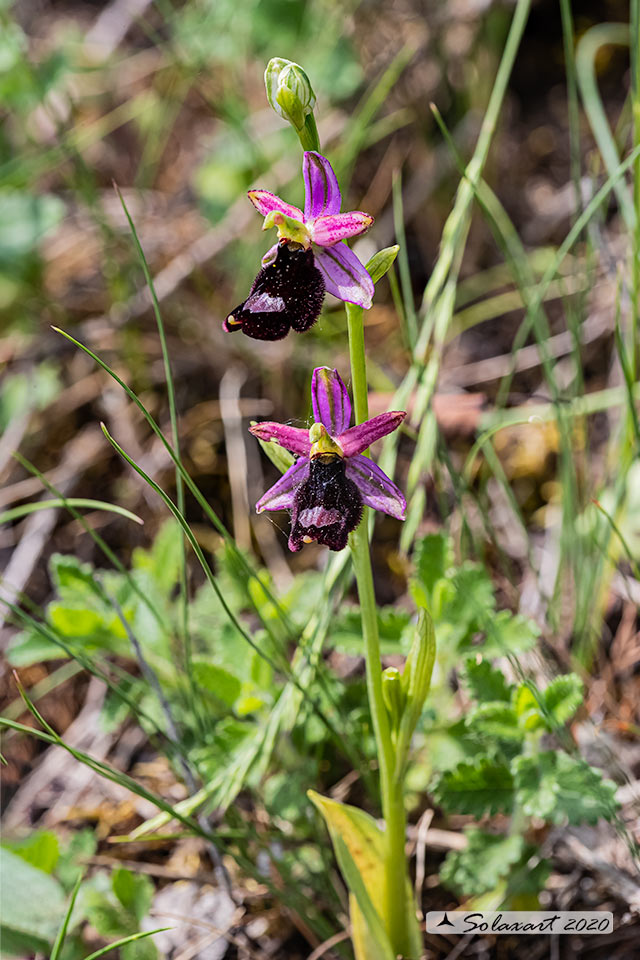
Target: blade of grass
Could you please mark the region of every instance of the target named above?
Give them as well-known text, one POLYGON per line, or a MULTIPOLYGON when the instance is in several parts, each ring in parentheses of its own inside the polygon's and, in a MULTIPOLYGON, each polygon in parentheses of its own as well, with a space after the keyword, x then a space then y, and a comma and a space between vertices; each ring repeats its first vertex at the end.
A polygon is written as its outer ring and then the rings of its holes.
POLYGON ((174 928, 170 927, 163 927, 149 931, 145 931, 130 935, 114 942, 89 955, 83 960, 96 960, 115 949, 117 949, 131 943, 174 928))
POLYGON ((84 876, 80 875, 77 879, 73 889, 65 916, 59 930, 50 955, 50 960, 57 960, 62 949, 78 893, 84 876))
POLYGON ((56 498, 52 500, 39 501, 22 505, 0 513, 0 524, 24 517, 39 510, 64 507, 70 507, 97 510, 118 514, 143 526, 144 521, 136 515, 120 506, 97 500, 80 498, 56 498))
MULTIPOLYGON (((151 273, 133 221, 119 187, 114 182, 114 188, 126 217, 151 297, 162 352, 169 409, 173 447, 177 460, 175 467, 176 499, 178 510, 184 515, 185 506, 184 483, 181 472, 182 463, 180 451, 177 408, 174 385, 164 325, 151 273)), ((189 622, 188 591, 188 572, 184 537, 181 537, 180 568, 180 599, 182 615, 182 637, 185 665, 193 714, 202 732, 206 728, 201 715, 193 671, 192 643, 189 622)))

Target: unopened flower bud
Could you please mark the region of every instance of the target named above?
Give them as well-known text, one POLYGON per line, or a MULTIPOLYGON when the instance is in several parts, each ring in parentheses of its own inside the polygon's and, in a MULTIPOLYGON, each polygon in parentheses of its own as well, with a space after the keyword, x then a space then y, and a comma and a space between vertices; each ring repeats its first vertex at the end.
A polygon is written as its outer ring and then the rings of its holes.
POLYGON ((392 733, 395 733, 399 727, 404 707, 404 696, 401 675, 397 668, 389 667, 382 672, 382 693, 384 702, 389 716, 392 733))
POLYGON ((277 114, 292 124, 299 133, 304 128, 308 116, 312 114, 316 101, 315 95, 308 77, 304 70, 300 65, 282 58, 272 58, 268 63, 265 73, 265 83, 267 99, 277 114))

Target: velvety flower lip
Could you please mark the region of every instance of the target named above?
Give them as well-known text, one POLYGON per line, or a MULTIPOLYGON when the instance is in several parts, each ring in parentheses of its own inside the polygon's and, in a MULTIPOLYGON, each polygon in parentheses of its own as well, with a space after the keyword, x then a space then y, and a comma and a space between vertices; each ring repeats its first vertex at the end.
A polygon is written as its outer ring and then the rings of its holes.
POLYGON ((245 301, 232 310, 223 323, 224 332, 234 332, 240 329, 246 335, 254 339, 272 341, 284 338, 292 328, 300 333, 310 328, 317 319, 321 311, 325 290, 325 283, 322 275, 315 265, 312 251, 281 241, 277 246, 273 258, 260 270, 245 301))
MULTIPOLYGON (((265 218, 265 227, 277 226, 279 238, 293 240, 312 250, 316 266, 323 276, 326 290, 341 300, 354 303, 366 309, 371 308, 374 289, 373 281, 356 255, 341 241, 364 234, 374 221, 373 217, 361 211, 340 212, 341 195, 335 172, 326 158, 314 151, 305 151, 303 159, 303 177, 305 185, 305 203, 303 211, 265 190, 257 189, 249 191, 248 196, 255 207, 265 218)), ((273 247, 262 262, 273 254, 273 247)))
POLYGON ((385 413, 350 428, 351 405, 346 387, 337 371, 320 366, 313 371, 311 389, 314 423, 309 430, 273 422, 254 424, 250 429, 253 435, 264 441, 274 440, 299 457, 296 461, 256 504, 257 512, 287 509, 291 511, 290 549, 297 552, 305 542, 316 541, 338 551, 346 546, 348 535, 359 523, 365 505, 401 520, 405 518, 406 502, 401 491, 381 469, 363 453, 374 441, 397 429, 406 415, 401 410, 385 413))

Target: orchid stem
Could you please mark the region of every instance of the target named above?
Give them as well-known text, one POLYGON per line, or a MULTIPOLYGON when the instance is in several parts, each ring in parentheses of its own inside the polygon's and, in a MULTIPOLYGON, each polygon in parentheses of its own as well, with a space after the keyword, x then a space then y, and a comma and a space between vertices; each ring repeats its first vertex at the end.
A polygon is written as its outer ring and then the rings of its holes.
MULTIPOLYGON (((376 603, 371 561, 366 507, 361 522, 350 538, 350 542, 360 604, 365 654, 367 691, 375 738, 380 774, 381 805, 386 826, 387 846, 385 868, 386 907, 384 919, 392 946, 398 955, 409 956, 410 950, 408 923, 410 912, 407 900, 408 885, 405 851, 406 821, 402 778, 395 776, 395 757, 390 732, 389 720, 382 694, 382 672, 376 603)), ((346 309, 353 395, 356 425, 368 420, 368 393, 364 339, 363 308, 346 302, 346 309)))

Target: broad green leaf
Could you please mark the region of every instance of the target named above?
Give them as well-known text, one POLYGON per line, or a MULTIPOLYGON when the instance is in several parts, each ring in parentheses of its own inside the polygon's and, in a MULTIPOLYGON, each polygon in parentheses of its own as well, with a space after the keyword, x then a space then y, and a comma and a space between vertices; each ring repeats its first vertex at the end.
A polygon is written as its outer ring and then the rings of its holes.
POLYGON ((241 694, 242 684, 238 678, 224 669, 206 661, 194 661, 193 666, 193 675, 196 683, 205 690, 212 694, 220 701, 228 706, 232 706, 241 694))
POLYGON ((511 698, 511 687, 507 682, 502 672, 492 666, 488 660, 484 659, 479 660, 469 659, 465 665, 465 679, 468 687, 474 699, 481 702, 502 701, 509 702, 511 698))
POLYGON ((149 877, 142 874, 136 874, 124 868, 117 868, 112 875, 112 889, 124 909, 134 917, 138 925, 146 915, 151 905, 154 891, 153 884, 149 877))
POLYGON ((508 875, 512 866, 520 860, 525 846, 524 839, 520 834, 508 835, 492 834, 471 826, 465 831, 468 843, 463 850, 449 852, 440 870, 440 876, 442 883, 454 892, 462 896, 477 895, 494 890, 501 879, 508 875))
POLYGON ((328 799, 310 790, 308 796, 322 815, 329 830, 338 861, 348 886, 364 919, 356 916, 354 926, 360 931, 364 923, 374 938, 370 945, 363 933, 361 949, 373 950, 375 941, 382 937, 377 953, 365 952, 357 960, 392 960, 393 953, 384 932, 383 920, 386 897, 384 861, 385 848, 383 835, 373 818, 360 809, 328 799))
POLYGON ((63 637, 78 638, 85 638, 97 643, 100 636, 104 634, 104 619, 101 613, 86 607, 73 607, 56 602, 49 604, 47 611, 50 623, 56 628, 63 637))
POLYGON ((514 796, 514 787, 512 774, 506 764, 486 756, 470 762, 463 762, 453 769, 441 774, 431 789, 434 799, 448 811, 480 817, 486 814, 512 811, 514 796))
POLYGON ((546 751, 530 756, 521 755, 513 759, 512 766, 518 803, 527 816, 537 816, 557 823, 568 822, 575 825, 585 822, 594 823, 600 818, 612 819, 620 807, 615 797, 617 787, 612 781, 603 779, 601 773, 587 764, 582 758, 571 756, 562 752, 546 751))
POLYGON ((64 659, 68 656, 62 648, 39 633, 26 630, 16 635, 7 653, 7 658, 12 667, 25 667, 33 664, 55 659, 64 659))
POLYGON ((50 574, 59 596, 66 601, 82 601, 88 597, 95 598, 100 596, 95 577, 94 569, 91 564, 82 562, 72 555, 65 555, 56 553, 51 556, 49 563, 50 574))
POLYGON ((52 874, 58 862, 60 852, 57 835, 51 831, 39 830, 18 841, 3 843, 5 847, 28 863, 48 874, 52 874))
POLYGON ((3 951, 23 955, 27 952, 48 952, 65 912, 65 897, 60 884, 51 876, 10 851, 0 847, 0 902, 2 906, 1 934, 3 951))

